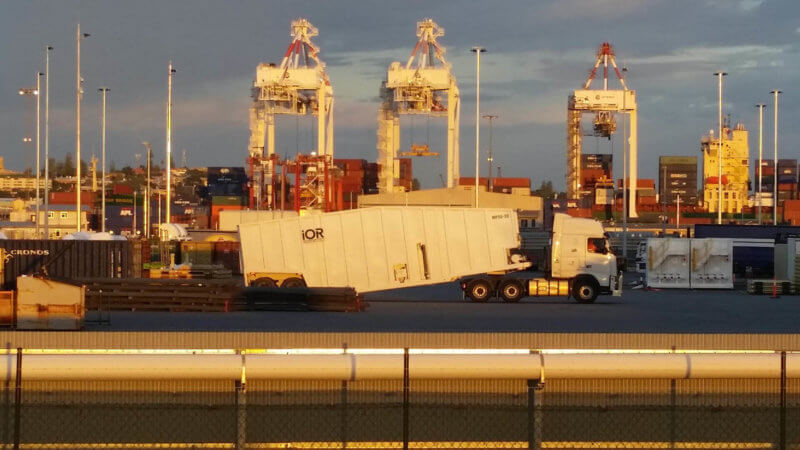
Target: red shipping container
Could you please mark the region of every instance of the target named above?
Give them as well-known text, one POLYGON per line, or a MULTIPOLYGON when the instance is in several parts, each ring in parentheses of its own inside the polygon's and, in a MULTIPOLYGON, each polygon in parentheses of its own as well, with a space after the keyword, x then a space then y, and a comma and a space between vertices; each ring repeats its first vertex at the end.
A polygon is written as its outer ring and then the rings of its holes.
MULTIPOLYGON (((50 196, 49 203, 56 205, 75 204, 77 199, 74 191, 67 192, 50 192, 50 196)), ((81 204, 86 205, 93 206, 95 199, 94 193, 90 191, 81 191, 81 204)))
POLYGON ((492 181, 493 186, 513 188, 517 187, 524 188, 530 188, 531 183, 529 178, 516 178, 506 177, 504 178, 493 178, 492 181))
POLYGON ((566 212, 569 216, 573 217, 582 218, 592 218, 592 213, 591 209, 587 208, 568 208, 566 212))
POLYGON ((130 186, 122 184, 114 184, 112 188, 112 193, 116 195, 131 195, 133 194, 133 190, 130 186))
MULTIPOLYGON (((639 178, 638 180, 637 178, 637 188, 648 188, 655 189, 655 183, 654 179, 643 179, 639 178)), ((623 183, 622 179, 618 179, 617 182, 617 187, 621 189, 623 187, 623 183)))

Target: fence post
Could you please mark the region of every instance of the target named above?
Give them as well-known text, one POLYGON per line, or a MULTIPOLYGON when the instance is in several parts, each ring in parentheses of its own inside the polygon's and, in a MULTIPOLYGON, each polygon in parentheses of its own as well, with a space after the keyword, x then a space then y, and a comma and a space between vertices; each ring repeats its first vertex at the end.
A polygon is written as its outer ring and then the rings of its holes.
POLYGON ((21 408, 22 394, 21 385, 22 373, 21 375, 22 367, 22 349, 17 347, 15 382, 15 415, 14 438, 14 449, 19 450, 20 446, 21 418, 21 408))
POLYGON ((403 449, 408 450, 409 446, 409 402, 410 392, 409 369, 409 350, 406 346, 404 350, 404 364, 403 387, 403 449))
POLYGON ((676 405, 677 401, 676 386, 676 379, 670 379, 670 427, 669 431, 670 437, 670 449, 675 449, 676 429, 676 405))
POLYGON ((781 351, 781 365, 780 388, 780 423, 779 450, 786 450, 786 409, 787 404, 786 391, 787 378, 786 371, 786 351, 781 351))
POLYGON ((541 395, 536 392, 543 390, 544 386, 541 380, 529 379, 527 382, 527 406, 528 418, 527 422, 528 434, 528 449, 540 449, 542 440, 542 416, 543 412, 541 406, 542 400, 541 395))
POLYGON ((341 435, 342 449, 347 448, 347 416, 348 404, 347 389, 348 383, 345 379, 341 383, 341 396, 340 400, 341 410, 341 435))
POLYGON ((241 351, 242 365, 241 378, 235 381, 235 399, 236 421, 236 450, 242 450, 246 448, 247 439, 246 434, 247 425, 246 392, 245 352, 241 351))

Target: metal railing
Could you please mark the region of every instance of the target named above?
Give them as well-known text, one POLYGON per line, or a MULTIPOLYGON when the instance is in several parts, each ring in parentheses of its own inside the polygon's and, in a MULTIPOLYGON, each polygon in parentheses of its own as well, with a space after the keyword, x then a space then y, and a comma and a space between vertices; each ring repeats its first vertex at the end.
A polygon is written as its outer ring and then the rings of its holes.
MULTIPOLYGON (((149 375, 112 380, 97 376, 82 380, 65 373, 46 379, 25 375, 35 370, 34 351, 22 352, 7 369, 0 413, 0 447, 64 449, 85 448, 443 448, 608 448, 781 449, 800 448, 800 378, 788 377, 786 352, 779 352, 779 375, 767 378, 551 378, 547 379, 487 378, 415 378, 412 354, 402 350, 402 375, 387 379, 301 379, 200 377, 163 379, 149 375)), ((166 352, 131 351, 131 354, 170 354, 166 352)))

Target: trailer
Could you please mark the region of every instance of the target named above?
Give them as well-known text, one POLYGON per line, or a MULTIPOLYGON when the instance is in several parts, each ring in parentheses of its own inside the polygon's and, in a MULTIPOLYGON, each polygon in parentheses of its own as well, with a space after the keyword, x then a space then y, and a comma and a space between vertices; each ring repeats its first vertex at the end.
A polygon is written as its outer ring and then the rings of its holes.
POLYGON ((527 296, 572 296, 580 302, 593 302, 600 293, 620 294, 622 277, 601 224, 593 220, 572 218, 564 214, 555 215, 549 255, 550 271, 538 277, 523 271, 531 266, 521 250, 517 214, 509 209, 422 207, 376 207, 242 224, 239 225, 242 269, 246 286, 269 287, 352 287, 359 293, 459 281, 466 297, 475 302, 483 302, 497 296, 508 302, 515 302, 527 296))
POLYGON ((504 273, 522 270, 530 266, 519 250, 520 246, 517 215, 512 209, 493 209, 421 207, 375 207, 239 224, 242 267, 246 286, 274 287, 352 287, 360 293, 449 282, 471 275, 493 272, 504 273))

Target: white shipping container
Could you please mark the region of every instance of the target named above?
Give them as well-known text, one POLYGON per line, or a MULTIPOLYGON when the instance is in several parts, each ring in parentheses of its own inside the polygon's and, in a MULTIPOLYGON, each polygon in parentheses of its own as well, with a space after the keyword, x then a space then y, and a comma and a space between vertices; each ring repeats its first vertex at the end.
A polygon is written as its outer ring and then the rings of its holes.
POLYGON ((517 212, 508 209, 419 207, 374 207, 239 225, 241 256, 245 278, 254 273, 280 273, 301 274, 309 287, 354 287, 358 293, 447 282, 469 275, 498 271, 512 271, 530 266, 512 251, 520 247, 517 212))
POLYGON ((659 288, 690 288, 690 239, 674 238, 648 238, 647 243, 647 264, 646 268, 647 274, 646 279, 648 287, 659 288))
POLYGON ((691 243, 692 264, 691 273, 691 288, 696 289, 733 289, 733 244, 731 239, 719 238, 706 238, 700 239, 692 238, 691 243))

